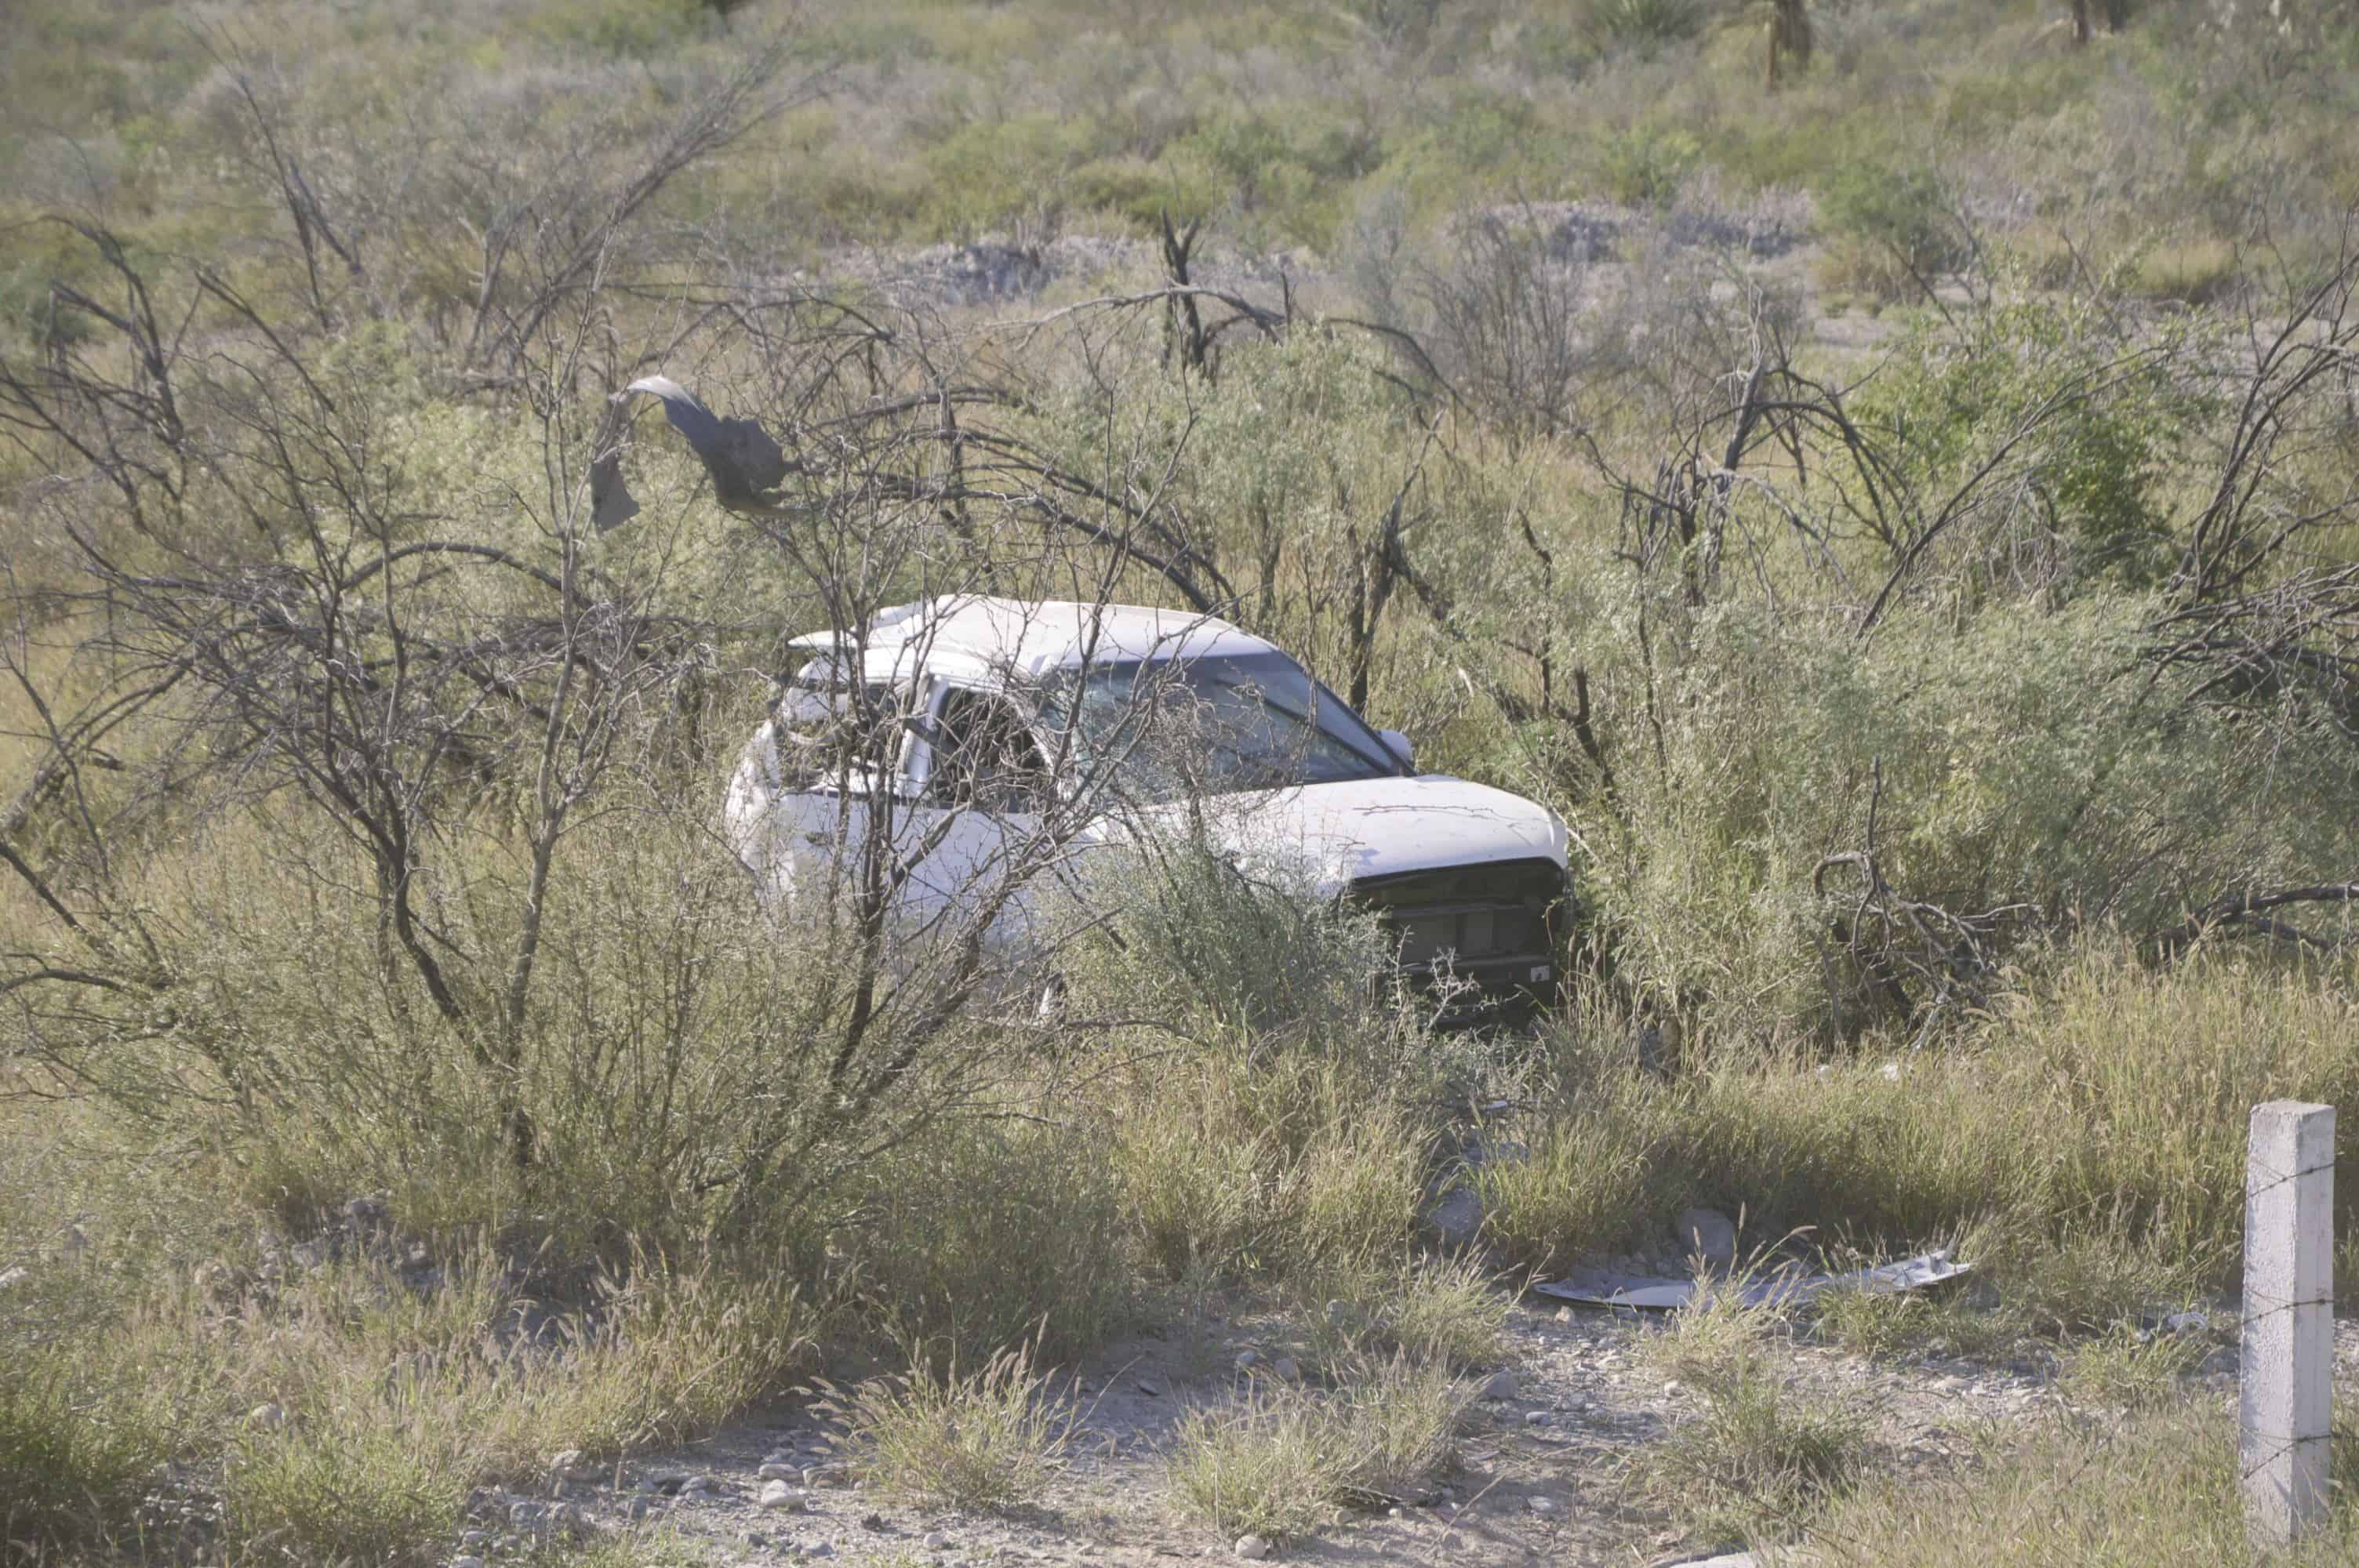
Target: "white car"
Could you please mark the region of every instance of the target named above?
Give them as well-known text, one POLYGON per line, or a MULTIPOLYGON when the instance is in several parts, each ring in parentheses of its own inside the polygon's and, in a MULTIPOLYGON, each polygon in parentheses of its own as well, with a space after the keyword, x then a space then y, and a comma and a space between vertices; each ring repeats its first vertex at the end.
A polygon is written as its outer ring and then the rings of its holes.
POLYGON ((881 613, 856 633, 827 632, 793 640, 808 659, 784 684, 730 783, 724 816, 734 844, 781 900, 841 871, 847 849, 878 828, 893 847, 896 913, 911 928, 941 923, 1013 874, 1026 881, 989 909, 994 941, 1018 941, 1045 888, 1076 885, 1074 868, 1146 828, 1209 831, 1238 863, 1287 864, 1317 892, 1372 905, 1396 942, 1399 968, 1415 979, 1451 982, 1454 1017, 1492 1016, 1554 990, 1567 896, 1567 828, 1547 807, 1493 787, 1416 770, 1406 736, 1375 730, 1279 648, 1215 617, 1153 608, 961 597, 922 601, 881 613))

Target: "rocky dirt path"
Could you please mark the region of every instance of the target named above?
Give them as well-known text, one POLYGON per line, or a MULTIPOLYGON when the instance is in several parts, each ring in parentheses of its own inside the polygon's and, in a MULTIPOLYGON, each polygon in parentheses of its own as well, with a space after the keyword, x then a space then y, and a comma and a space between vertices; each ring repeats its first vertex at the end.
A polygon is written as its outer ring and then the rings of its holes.
MULTIPOLYGON (((541 1494, 492 1493, 480 1499, 477 1527, 453 1552, 495 1561, 527 1549, 536 1529, 570 1519, 644 1544, 649 1558, 740 1566, 830 1558, 911 1568, 973 1568, 1030 1563, 1146 1568, 1169 1558, 1231 1557, 1234 1544, 1179 1513, 1167 1492, 1164 1454, 1185 1412, 1238 1400, 1248 1379, 1231 1369, 1242 1351, 1263 1346, 1253 1318, 1115 1346, 1084 1369, 1080 1387, 1084 1415, 1069 1459, 1038 1508, 1006 1517, 967 1514, 886 1499, 849 1482, 827 1423, 808 1407, 785 1408, 698 1444, 600 1472, 559 1477, 541 1494), (763 1490, 774 1479, 796 1498, 791 1507, 764 1506, 763 1490)), ((1469 1414, 1459 1472, 1417 1506, 1347 1517, 1316 1539, 1281 1543, 1277 1557, 1300 1563, 1649 1564, 1695 1559, 1669 1518, 1628 1482, 1630 1458, 1692 1409, 1691 1396, 1648 1366, 1641 1343, 1662 1321, 1531 1300, 1510 1315, 1508 1365, 1469 1414)), ((1934 1470, 1965 1462, 1980 1432, 2063 1405, 2044 1367, 1920 1357, 1877 1364, 1837 1348, 1799 1341, 1775 1348, 1794 1385, 1840 1399, 1864 1418, 1878 1470, 1934 1470)), ((2234 1379, 2215 1354, 2203 1380, 2234 1379)))

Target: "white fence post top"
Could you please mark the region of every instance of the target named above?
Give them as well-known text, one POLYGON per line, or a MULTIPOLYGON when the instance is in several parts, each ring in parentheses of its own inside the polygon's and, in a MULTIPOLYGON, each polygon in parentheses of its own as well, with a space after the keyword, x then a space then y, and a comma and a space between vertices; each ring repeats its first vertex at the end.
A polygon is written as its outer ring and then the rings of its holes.
POLYGON ((2272 1548, 2297 1541, 2325 1517, 2329 1499, 2329 1455, 2332 1389, 2332 1220, 2336 1111, 2330 1106, 2282 1099, 2252 1108, 2248 1149, 2241 1360, 2239 1459, 2250 1534, 2256 1543, 2272 1548))
POLYGON ((2256 1122, 2267 1116, 2272 1119, 2289 1116, 2298 1117, 2321 1111, 2331 1113, 2335 1109, 2332 1106, 2288 1099, 2280 1099, 2254 1106, 2252 1116, 2256 1122))

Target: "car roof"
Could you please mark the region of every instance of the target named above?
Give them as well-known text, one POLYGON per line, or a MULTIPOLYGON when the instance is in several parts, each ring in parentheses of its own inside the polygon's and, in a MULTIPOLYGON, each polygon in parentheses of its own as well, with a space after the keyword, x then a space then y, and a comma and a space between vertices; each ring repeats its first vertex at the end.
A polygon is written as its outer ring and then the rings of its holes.
MULTIPOLYGON (((991 682, 1016 675, 1037 677, 1055 669, 1093 664, 1277 652, 1274 645, 1224 621, 1201 612, 1140 606, 959 596, 922 600, 880 611, 871 622, 866 637, 865 675, 869 680, 904 679, 924 671, 991 682)), ((792 638, 788 645, 830 654, 837 650, 837 633, 822 632, 792 638)))

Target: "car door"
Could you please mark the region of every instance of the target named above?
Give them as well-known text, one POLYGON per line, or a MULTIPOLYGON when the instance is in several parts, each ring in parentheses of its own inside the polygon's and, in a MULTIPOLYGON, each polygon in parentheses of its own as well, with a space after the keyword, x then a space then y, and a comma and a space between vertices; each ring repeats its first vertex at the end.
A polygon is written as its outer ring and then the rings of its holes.
POLYGON ((907 840, 914 741, 902 721, 918 696, 906 683, 870 683, 856 688, 806 679, 787 683, 773 703, 772 715, 743 752, 724 800, 723 821, 732 844, 771 896, 787 903, 804 893, 822 899, 845 878, 858 875, 857 865, 873 832, 890 833, 896 849, 907 840))
MULTIPOLYGON (((1053 791, 1048 767, 1026 711, 1004 693, 938 678, 926 708, 903 841, 914 858, 903 911, 913 929, 953 931, 982 913, 1014 874, 1029 878, 1038 869, 1044 811, 1053 791)), ((995 946, 1020 940, 1027 925, 1029 901, 1021 889, 995 921, 990 937, 995 946)))

